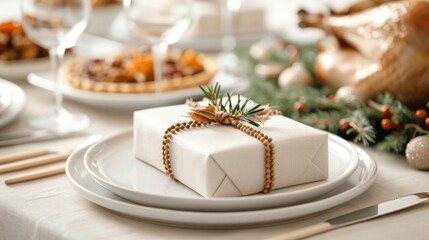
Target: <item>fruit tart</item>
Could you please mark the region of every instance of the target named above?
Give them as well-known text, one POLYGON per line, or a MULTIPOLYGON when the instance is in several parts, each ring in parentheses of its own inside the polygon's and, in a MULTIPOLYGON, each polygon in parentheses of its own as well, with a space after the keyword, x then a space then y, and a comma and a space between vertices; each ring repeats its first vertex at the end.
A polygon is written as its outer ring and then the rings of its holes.
MULTIPOLYGON (((76 88, 89 91, 99 92, 122 93, 155 93, 155 86, 153 68, 153 57, 151 53, 147 51, 131 51, 115 56, 87 59, 76 59, 64 65, 64 75, 67 82, 76 88)), ((163 91, 172 91, 182 89, 195 87, 209 84, 217 69, 216 63, 198 52, 191 50, 169 49, 163 69, 164 80, 162 84, 163 91)))
POLYGON ((97 7, 107 6, 110 5, 118 4, 122 1, 118 0, 92 0, 91 3, 92 1, 92 6, 97 7))
POLYGON ((24 31, 21 23, 13 21, 9 21, 0 24, 0 60, 2 61, 25 60, 30 59, 34 59, 48 56, 48 51, 32 42, 26 35, 24 31))

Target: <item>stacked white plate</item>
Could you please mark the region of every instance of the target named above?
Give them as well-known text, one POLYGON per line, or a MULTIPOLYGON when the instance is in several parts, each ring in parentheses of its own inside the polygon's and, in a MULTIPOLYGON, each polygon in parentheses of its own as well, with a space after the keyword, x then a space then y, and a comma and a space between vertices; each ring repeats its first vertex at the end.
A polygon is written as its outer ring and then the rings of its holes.
POLYGON ((356 149, 346 141, 334 135, 329 135, 329 176, 328 180, 275 190, 268 194, 257 194, 243 197, 217 198, 205 199, 179 182, 171 180, 167 175, 135 158, 133 154, 133 139, 131 131, 102 140, 89 147, 75 151, 67 162, 66 171, 72 185, 83 197, 101 206, 119 213, 157 223, 186 227, 201 228, 227 228, 271 224, 290 220, 296 218, 311 215, 334 207, 344 203, 363 193, 371 186, 375 179, 377 167, 373 159, 360 149, 356 149))
POLYGON ((25 106, 26 102, 26 96, 23 90, 18 86, 10 82, 0 78, 0 128, 4 127, 18 117, 18 116, 22 111, 25 106))

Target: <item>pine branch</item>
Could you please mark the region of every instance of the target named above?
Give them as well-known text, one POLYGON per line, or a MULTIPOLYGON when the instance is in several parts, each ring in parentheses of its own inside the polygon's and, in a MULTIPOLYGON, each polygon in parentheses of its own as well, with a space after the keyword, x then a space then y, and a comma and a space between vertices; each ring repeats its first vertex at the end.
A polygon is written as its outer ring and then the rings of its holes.
POLYGON ((355 142, 361 142, 365 145, 367 146, 373 143, 375 143, 376 138, 376 134, 373 127, 368 119, 365 115, 363 111, 359 110, 355 110, 352 115, 354 117, 354 121, 351 121, 350 124, 353 130, 357 133, 354 139, 355 142))
POLYGON ((386 136, 382 141, 377 144, 378 149, 383 151, 392 152, 397 154, 401 154, 405 152, 406 145, 412 138, 412 130, 407 130, 396 132, 394 132, 386 136))
POLYGON ((260 104, 256 104, 251 107, 247 107, 250 102, 250 98, 246 99, 242 105, 241 102, 241 95, 235 95, 232 93, 227 93, 226 101, 223 103, 223 98, 224 94, 221 91, 221 86, 218 82, 213 86, 209 86, 206 88, 199 86, 205 96, 210 102, 210 106, 211 105, 222 111, 229 113, 233 118, 240 119, 253 125, 257 127, 260 126, 259 120, 259 118, 254 116, 258 113, 265 109, 260 104), (233 99, 233 97, 237 96, 237 100, 235 104, 233 99))
POLYGON ((307 114, 301 117, 297 118, 297 120, 305 124, 334 133, 338 134, 340 129, 338 123, 340 120, 348 116, 348 112, 334 111, 318 111, 316 112, 307 114))
MULTIPOLYGON (((242 49, 239 53, 243 72, 251 81, 251 88, 246 94, 254 96, 255 101, 268 103, 278 106, 280 111, 286 116, 311 126, 326 130, 356 142, 361 142, 366 145, 376 144, 379 149, 390 152, 403 153, 408 142, 416 136, 429 133, 429 126, 425 126, 425 121, 416 119, 415 112, 394 98, 392 94, 387 93, 379 95, 374 103, 380 106, 389 106, 390 114, 383 114, 380 110, 366 103, 338 101, 331 99, 336 91, 319 84, 312 88, 296 86, 281 90, 277 83, 277 79, 268 79, 257 75, 254 70, 258 61, 250 57, 247 49, 242 49), (390 120, 390 126, 382 126, 382 120, 390 120), (305 107, 299 110, 294 106, 298 103, 305 107), (340 122, 347 122, 345 126, 340 126, 340 122)), ((304 63, 307 69, 314 75, 314 60, 317 52, 315 46, 301 46, 297 45, 300 51, 300 57, 299 62, 304 63)), ((284 61, 280 59, 280 63, 292 64, 284 61)), ((272 55, 272 60, 277 57, 272 55)), ((429 108, 429 101, 426 107, 429 108)))

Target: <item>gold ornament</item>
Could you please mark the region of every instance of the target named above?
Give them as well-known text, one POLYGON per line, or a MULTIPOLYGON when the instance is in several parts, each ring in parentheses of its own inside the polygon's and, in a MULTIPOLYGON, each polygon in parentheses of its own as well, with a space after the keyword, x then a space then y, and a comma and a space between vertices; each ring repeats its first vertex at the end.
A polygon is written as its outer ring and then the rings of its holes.
POLYGON ((423 135, 425 136, 420 136, 413 139, 407 144, 406 149, 406 158, 409 163, 415 168, 421 170, 429 170, 429 135, 423 135))
POLYGON ((296 62, 298 63, 295 63, 290 67, 282 71, 279 77, 278 82, 279 86, 283 89, 287 89, 291 87, 293 85, 308 86, 312 86, 313 82, 312 76, 302 63, 296 62))

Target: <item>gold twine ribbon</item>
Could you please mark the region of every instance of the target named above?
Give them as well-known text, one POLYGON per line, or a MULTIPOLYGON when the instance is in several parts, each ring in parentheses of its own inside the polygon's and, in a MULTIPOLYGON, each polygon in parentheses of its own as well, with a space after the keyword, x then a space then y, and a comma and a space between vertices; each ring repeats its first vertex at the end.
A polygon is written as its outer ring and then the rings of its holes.
POLYGON ((162 146, 162 153, 166 174, 175 181, 175 177, 171 168, 170 151, 170 146, 173 135, 186 129, 197 127, 205 126, 217 123, 217 124, 228 125, 233 127, 260 141, 264 147, 265 176, 264 185, 262 192, 267 193, 273 190, 275 179, 275 172, 274 168, 275 152, 275 148, 271 138, 260 131, 241 123, 239 119, 232 117, 229 113, 218 110, 215 106, 200 107, 194 106, 190 115, 193 120, 174 124, 167 128, 164 134, 162 146))

